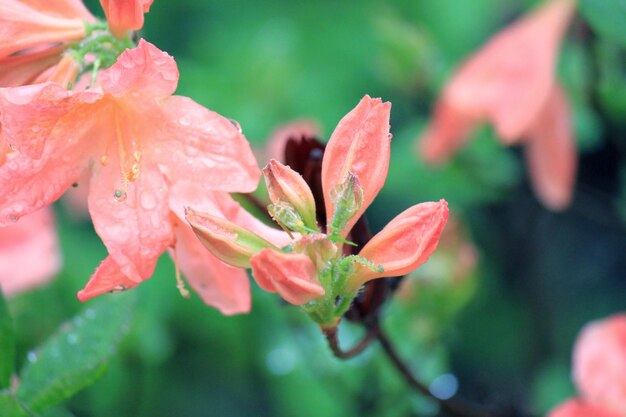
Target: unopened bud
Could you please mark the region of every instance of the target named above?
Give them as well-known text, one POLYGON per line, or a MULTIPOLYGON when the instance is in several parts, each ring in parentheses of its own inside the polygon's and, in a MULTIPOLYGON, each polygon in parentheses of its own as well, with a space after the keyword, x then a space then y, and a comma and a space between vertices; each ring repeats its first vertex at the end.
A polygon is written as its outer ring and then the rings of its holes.
POLYGON ((263 170, 264 177, 271 201, 275 205, 286 203, 290 204, 301 218, 305 226, 312 229, 317 229, 316 218, 315 214, 316 210, 314 198, 312 192, 302 176, 290 168, 273 159, 272 158, 263 170))
POLYGON ((270 204, 267 209, 270 215, 279 226, 288 233, 291 234, 290 231, 301 233, 309 233, 315 229, 306 228, 304 221, 300 215, 290 203, 280 202, 276 204, 270 204))
POLYGON ((274 245, 254 233, 247 230, 225 219, 196 211, 190 208, 185 208, 185 215, 186 219, 201 242, 211 253, 224 262, 230 265, 237 267, 246 268, 250 267, 250 257, 265 248, 272 248, 277 249, 274 245))
POLYGON ((329 225, 329 233, 332 235, 341 235, 348 223, 354 215, 358 213, 363 201, 363 190, 357 177, 350 171, 343 182, 339 184, 331 191, 330 195, 331 201, 334 207, 334 211, 332 219, 329 225))

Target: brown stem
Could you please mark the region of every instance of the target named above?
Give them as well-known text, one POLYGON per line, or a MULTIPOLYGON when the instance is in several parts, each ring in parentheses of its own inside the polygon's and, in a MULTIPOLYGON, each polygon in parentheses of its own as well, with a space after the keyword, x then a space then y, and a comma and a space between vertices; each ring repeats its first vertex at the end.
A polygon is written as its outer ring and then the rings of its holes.
POLYGON ((368 347, 372 340, 376 339, 379 328, 378 326, 374 326, 367 329, 367 331, 363 338, 355 345, 351 348, 343 351, 339 344, 338 333, 338 327, 323 329, 324 334, 334 355, 338 358, 343 359, 349 359, 361 353, 364 349, 368 347))
POLYGON ((455 417, 492 417, 495 415, 483 409, 479 409, 474 405, 459 401, 458 399, 448 399, 444 400, 434 396, 426 386, 417 380, 409 368, 399 356, 391 342, 382 331, 377 323, 375 326, 378 329, 375 334, 385 353, 396 369, 410 386, 422 394, 436 401, 447 415, 455 417))

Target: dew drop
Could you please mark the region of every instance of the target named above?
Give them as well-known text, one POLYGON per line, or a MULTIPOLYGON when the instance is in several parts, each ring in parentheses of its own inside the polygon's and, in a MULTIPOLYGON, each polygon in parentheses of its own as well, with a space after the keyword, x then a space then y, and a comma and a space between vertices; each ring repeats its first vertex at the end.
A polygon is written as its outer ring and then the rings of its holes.
POLYGON ((124 202, 127 198, 127 192, 121 189, 116 189, 114 193, 114 198, 116 202, 124 202))
POLYGON ((389 133, 387 136, 387 137, 390 141, 393 137, 393 134, 389 133))
POLYGON ((191 118, 188 116, 184 116, 179 119, 179 124, 182 126, 190 126, 191 124, 191 118))
POLYGON ((237 120, 230 118, 228 119, 231 124, 236 127, 239 133, 242 133, 242 130, 241 126, 237 120))
POLYGON ((41 130, 39 126, 35 125, 31 127, 31 132, 36 133, 37 133, 41 130))
POLYGON ((140 199, 140 203, 143 209, 150 210, 155 208, 157 204, 157 200, 155 196, 151 193, 147 192, 143 192, 145 193, 142 193, 140 199))
POLYGON ((29 351, 27 355, 27 360, 32 363, 36 362, 38 358, 36 353, 32 351, 29 351))
POLYGON ((115 287, 110 290, 110 293, 115 294, 126 291, 127 288, 123 285, 120 285, 115 287))

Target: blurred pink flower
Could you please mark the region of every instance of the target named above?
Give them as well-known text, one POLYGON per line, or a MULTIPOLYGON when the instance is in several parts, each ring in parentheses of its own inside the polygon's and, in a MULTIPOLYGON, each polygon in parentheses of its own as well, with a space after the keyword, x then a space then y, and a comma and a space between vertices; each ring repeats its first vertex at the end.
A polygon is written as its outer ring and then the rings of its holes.
POLYGON ((574 0, 549 0, 532 13, 516 22, 493 37, 483 48, 464 63, 444 88, 435 108, 434 118, 419 141, 421 155, 428 163, 440 163, 446 160, 464 143, 476 126, 486 121, 491 122, 499 138, 507 145, 522 141, 528 142, 531 149, 527 152, 533 185, 543 203, 550 209, 561 210, 569 205, 573 189, 576 166, 576 158, 567 99, 554 78, 554 69, 559 46, 575 7, 574 0), (557 163, 546 164, 547 156, 541 156, 544 152, 550 154, 550 160, 557 163))
POLYGON ((44 284, 53 278, 61 267, 61 257, 58 244, 53 213, 49 207, 25 216, 16 223, 7 227, 0 228, 0 288, 5 295, 10 297, 16 294, 44 284))
POLYGON ((573 378, 581 395, 580 399, 573 399, 566 402, 551 412, 549 417, 626 417, 626 315, 617 315, 607 319, 589 324, 582 330, 575 345, 573 357, 573 378))
POLYGON ((84 6, 80 0, 0 0, 0 26, 2 33, 0 40, 0 87, 18 86, 45 81, 64 81, 73 69, 67 66, 69 61, 65 61, 64 67, 56 68, 63 55, 63 51, 69 44, 86 37, 86 22, 93 23, 95 19, 84 6))
POLYGON ((24 215, 44 207, 57 199, 89 168, 91 172, 88 202, 92 220, 109 253, 79 296, 83 301, 108 291, 132 288, 152 275, 157 258, 169 247, 176 245, 174 226, 178 224, 174 214, 185 205, 184 200, 194 196, 179 193, 175 199, 170 196, 176 188, 186 182, 195 182, 201 191, 248 192, 256 188, 260 173, 245 137, 229 120, 204 108, 186 97, 172 96, 178 82, 178 70, 173 58, 142 39, 137 48, 124 52, 113 66, 100 74, 96 88, 69 92, 55 82, 0 89, 0 120, 3 140, 15 149, 0 167, 0 194, 11 197, 0 203, 0 225, 8 225, 24 215))
POLYGON ((153 0, 99 0, 103 9, 111 31, 116 37, 123 37, 127 36, 129 31, 134 30, 138 30, 142 28, 144 23, 144 14, 148 13, 153 0))

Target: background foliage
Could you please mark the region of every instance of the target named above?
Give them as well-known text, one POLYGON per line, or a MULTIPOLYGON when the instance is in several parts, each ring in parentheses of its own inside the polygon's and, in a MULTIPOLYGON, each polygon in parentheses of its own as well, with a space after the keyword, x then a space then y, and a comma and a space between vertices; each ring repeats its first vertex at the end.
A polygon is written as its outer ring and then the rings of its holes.
MULTIPOLYGON (((626 167, 624 163, 626 106, 624 15, 626 11, 624 0, 580 0, 581 16, 574 22, 560 54, 559 73, 572 100, 581 161, 574 205, 561 215, 543 209, 530 191, 519 150, 500 148, 488 127, 450 163, 439 169, 426 168, 416 157, 415 141, 427 119, 438 90, 460 60, 535 2, 494 0, 345 1, 155 1, 142 35, 177 59, 181 75, 178 92, 240 123, 248 139, 260 149, 275 127, 299 117, 317 120, 326 139, 339 119, 366 93, 392 102, 392 160, 388 182, 368 214, 374 231, 403 209, 419 201, 448 199, 453 213, 462 220, 481 257, 477 271, 457 283, 428 263, 417 285, 387 306, 383 322, 417 374, 427 383, 452 372, 463 395, 480 401, 527 405, 539 415, 574 392, 569 379, 571 345, 579 328, 585 323, 625 308, 626 234, 626 167)), ((0 351, 10 356, 14 332, 16 367, 24 381, 15 395, 0 394, 0 406, 17 416, 27 415, 22 404, 48 417, 143 417, 237 415, 274 416, 377 416, 436 415, 436 408, 405 386, 374 345, 356 359, 345 362, 333 358, 317 328, 294 308, 282 305, 275 296, 254 289, 253 314, 225 318, 194 296, 188 301, 177 294, 172 261, 163 256, 153 277, 129 294, 101 297, 82 306, 75 297, 106 252, 89 223, 79 220, 61 204, 56 206, 66 266, 52 285, 9 300, 13 324, 4 313, 0 322, 0 351), (102 374, 103 378, 60 406, 56 404, 102 374), (58 353, 64 362, 42 361, 58 353)), ((9 385, 7 361, 0 363, 0 389, 9 385)), ((346 344, 358 337, 359 331, 349 326, 342 329, 346 344)), ((91 10, 99 11, 97 3, 90 1, 91 10)))

